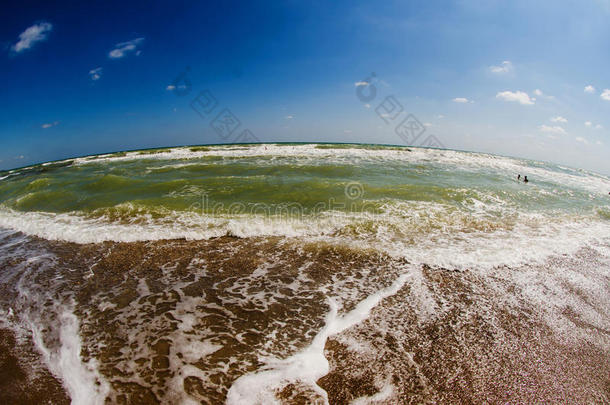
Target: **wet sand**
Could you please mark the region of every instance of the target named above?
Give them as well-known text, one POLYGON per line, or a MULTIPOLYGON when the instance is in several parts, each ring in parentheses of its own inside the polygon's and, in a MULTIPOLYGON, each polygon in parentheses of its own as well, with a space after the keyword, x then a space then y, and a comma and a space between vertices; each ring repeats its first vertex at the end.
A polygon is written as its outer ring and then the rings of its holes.
MULTIPOLYGON (((610 403, 610 325, 606 301, 561 277, 561 269, 581 266, 583 277, 610 285, 608 273, 594 271, 599 259, 586 250, 574 259, 560 259, 538 269, 497 269, 491 272, 456 271, 413 264, 372 251, 283 238, 243 238, 224 237, 203 241, 178 240, 81 245, 30 238, 4 249, 0 264, 2 309, 13 308, 15 323, 24 315, 44 326, 44 343, 49 351, 59 351, 64 343, 61 335, 53 331, 62 312, 70 308, 79 320, 82 362, 94 360, 101 379, 110 387, 106 403, 129 404, 177 403, 186 400, 212 404, 224 402, 229 389, 239 377, 263 368, 269 360, 286 358, 308 346, 325 322, 329 296, 339 303, 341 313, 350 311, 362 300, 393 283, 400 274, 409 273, 409 280, 396 294, 384 299, 373 309, 368 319, 328 339, 324 349, 331 371, 316 382, 327 392, 330 404, 346 404, 358 398, 374 403, 610 403), (532 301, 528 283, 521 283, 518 274, 539 276, 528 281, 541 290, 548 290, 548 306, 532 301), (564 282, 551 285, 543 281, 546 274, 564 282), (27 262, 29 252, 37 252, 39 259, 27 262)), ((31 339, 17 343, 14 332, 4 328, 0 333, 1 403, 69 403, 67 390, 43 365, 31 339)), ((275 393, 280 402, 297 404, 323 401, 319 394, 308 384, 287 380, 275 393)))
POLYGON ((28 357, 33 357, 35 362, 39 355, 31 345, 27 347, 20 347, 17 343, 14 333, 10 330, 0 328, 0 403, 17 405, 42 404, 50 403, 59 405, 70 404, 70 399, 62 387, 61 383, 46 370, 33 370, 28 367, 28 357))

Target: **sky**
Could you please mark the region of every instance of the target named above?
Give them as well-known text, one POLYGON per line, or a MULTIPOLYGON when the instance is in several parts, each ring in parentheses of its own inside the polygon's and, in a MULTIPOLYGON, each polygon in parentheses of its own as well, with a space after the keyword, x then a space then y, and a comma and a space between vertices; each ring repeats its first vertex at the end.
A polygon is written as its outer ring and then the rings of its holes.
POLYGON ((0 101, 0 170, 53 160, 112 151, 169 146, 250 141, 275 142, 353 142, 439 146, 453 149, 486 152, 553 162, 610 175, 610 0, 554 1, 513 1, 475 0, 449 1, 311 1, 218 1, 62 2, 4 1, 0 18, 0 76, 3 80, 0 101))

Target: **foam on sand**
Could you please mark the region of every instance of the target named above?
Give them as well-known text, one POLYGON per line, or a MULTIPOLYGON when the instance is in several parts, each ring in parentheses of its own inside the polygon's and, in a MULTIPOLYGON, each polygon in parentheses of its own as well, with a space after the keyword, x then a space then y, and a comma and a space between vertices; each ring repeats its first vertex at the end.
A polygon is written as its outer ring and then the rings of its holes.
POLYGON ((38 322, 30 320, 30 326, 34 343, 42 355, 51 372, 60 379, 71 398, 72 405, 103 405, 110 389, 108 385, 97 370, 96 361, 93 359, 86 363, 81 360, 81 340, 79 334, 79 321, 75 314, 68 308, 64 308, 59 315, 59 333, 60 345, 58 350, 52 350, 45 345, 43 337, 42 325, 38 322))
POLYGON ((326 392, 317 385, 316 381, 329 372, 329 364, 324 355, 324 347, 328 338, 341 332, 367 319, 372 309, 380 303, 383 299, 395 294, 403 287, 409 276, 408 274, 401 274, 390 287, 379 291, 360 302, 354 309, 343 315, 338 314, 338 304, 330 297, 328 301, 330 310, 326 317, 326 325, 315 337, 310 345, 302 351, 286 359, 280 359, 268 361, 264 371, 243 376, 234 382, 227 395, 227 403, 233 405, 257 403, 278 403, 275 393, 285 385, 292 382, 304 383, 310 385, 318 395, 328 404, 328 398, 326 392))

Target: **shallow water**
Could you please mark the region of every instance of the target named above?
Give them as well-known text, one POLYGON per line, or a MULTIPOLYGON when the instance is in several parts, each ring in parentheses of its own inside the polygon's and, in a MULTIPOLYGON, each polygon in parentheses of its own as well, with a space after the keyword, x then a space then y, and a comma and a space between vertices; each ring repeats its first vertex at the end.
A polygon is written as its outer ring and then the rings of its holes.
POLYGON ((457 151, 359 145, 266 144, 162 149, 81 158, 8 172, 0 184, 0 316, 7 344, 0 347, 0 363, 20 371, 4 378, 5 398, 36 401, 36 395, 76 403, 277 403, 566 402, 608 402, 610 338, 610 178, 541 162, 457 151), (37 391, 20 392, 19 381, 36 382, 37 391), (530 183, 516 182, 516 174, 527 175, 530 183))

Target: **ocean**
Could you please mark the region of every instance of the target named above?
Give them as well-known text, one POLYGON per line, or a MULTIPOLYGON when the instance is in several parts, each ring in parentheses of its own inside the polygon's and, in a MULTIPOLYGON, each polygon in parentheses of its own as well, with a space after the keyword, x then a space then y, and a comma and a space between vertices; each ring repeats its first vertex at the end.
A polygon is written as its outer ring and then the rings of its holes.
POLYGON ((367 403, 610 403, 610 177, 545 162, 469 152, 396 146, 337 144, 257 144, 177 147, 106 154, 47 163, 0 173, 0 383, 0 403, 140 404, 367 403))

